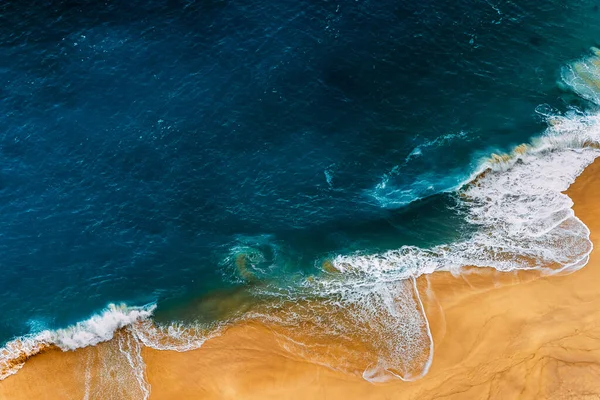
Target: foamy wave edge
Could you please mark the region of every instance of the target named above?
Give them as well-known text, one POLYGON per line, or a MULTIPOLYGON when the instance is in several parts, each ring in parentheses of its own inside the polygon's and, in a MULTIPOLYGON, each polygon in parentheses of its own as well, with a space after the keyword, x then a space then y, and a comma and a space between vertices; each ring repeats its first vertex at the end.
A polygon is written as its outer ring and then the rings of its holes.
MULTIPOLYGON (((348 282, 330 281, 324 283, 324 290, 356 305, 355 318, 373 314, 361 306, 374 296, 385 298, 387 292, 393 290, 393 282, 413 280, 422 275, 446 270, 455 275, 461 274, 465 267, 490 267, 499 271, 536 270, 545 275, 573 272, 585 266, 593 249, 589 229, 574 213, 572 200, 565 192, 587 166, 600 156, 600 114, 588 115, 573 111, 561 116, 547 116, 548 127, 542 136, 535 138, 528 144, 519 145, 509 154, 493 154, 481 162, 480 166, 470 178, 454 190, 457 202, 464 206, 466 220, 476 227, 475 231, 454 242, 429 248, 406 246, 381 253, 371 254, 359 252, 347 255, 337 255, 327 268, 341 272, 348 282), (361 289, 370 293, 361 295, 361 289)), ((417 307, 417 313, 404 312, 400 314, 384 301, 377 306, 377 318, 383 318, 387 312, 386 325, 397 330, 405 323, 418 324, 426 331, 421 334, 422 340, 414 344, 424 352, 429 345, 428 357, 419 361, 418 350, 406 345, 395 345, 391 354, 380 353, 376 366, 365 369, 362 378, 375 382, 392 379, 411 380, 419 379, 427 374, 433 358, 433 341, 425 312, 417 307), (420 371, 403 375, 396 373, 400 359, 422 362, 420 371), (416 318, 423 318, 419 324, 416 318)), ((420 303, 420 295, 415 288, 415 295, 420 303)))
MULTIPOLYGON (((480 228, 474 236, 459 242, 424 249, 408 246, 378 254, 363 254, 339 255, 332 260, 332 267, 351 279, 347 282, 324 280, 317 284, 327 293, 339 294, 343 300, 357 305, 365 299, 360 290, 370 295, 384 296, 388 294, 390 285, 403 279, 409 279, 414 283, 416 277, 438 271, 448 271, 458 274, 464 266, 492 267, 500 271, 511 271, 517 269, 536 269, 548 274, 576 271, 587 264, 592 248, 589 228, 573 213, 573 201, 564 193, 587 166, 600 156, 600 114, 586 114, 574 111, 562 116, 546 115, 549 126, 544 133, 527 144, 518 145, 510 154, 494 154, 483 160, 472 176, 454 190, 469 207, 467 220, 480 228)), ((193 335, 193 328, 173 324, 166 327, 158 326, 151 320, 156 304, 139 307, 111 304, 103 311, 64 329, 46 330, 12 340, 0 349, 0 380, 16 373, 30 357, 51 348, 69 351, 110 341, 120 329, 128 328, 138 342, 152 348, 185 351, 197 348, 221 330, 215 328, 210 335, 193 335)), ((433 357, 433 341, 423 306, 415 285, 418 304, 417 313, 422 315, 429 343, 429 353, 420 373, 415 376, 402 376, 392 372, 384 359, 377 368, 364 370, 363 379, 380 382, 382 372, 404 380, 418 379, 427 373, 433 357)), ((592 101, 598 97, 581 93, 582 89, 571 84, 574 91, 592 101)), ((397 313, 390 313, 391 317, 398 318, 397 313)), ((571 76, 563 74, 565 81, 571 76)))
MULTIPOLYGON (((564 193, 582 171, 600 155, 600 115, 573 114, 549 119, 549 126, 545 134, 524 145, 517 146, 511 154, 495 155, 482 161, 477 171, 456 192, 470 204, 468 220, 481 227, 480 232, 467 241, 425 249, 409 246, 379 254, 338 255, 332 262, 334 268, 350 278, 350 284, 328 280, 319 282, 320 289, 331 294, 341 294, 352 303, 363 303, 362 294, 347 292, 364 286, 363 290, 381 295, 389 290, 389 284, 402 279, 414 281, 416 277, 442 270, 459 274, 461 268, 468 265, 495 268, 501 271, 520 269, 539 269, 550 274, 582 268, 587 262, 592 249, 588 228, 574 214, 571 199, 564 193), (553 254, 552 243, 545 242, 559 231, 558 239, 567 239, 565 247, 572 253, 564 254, 553 254), (530 245, 507 251, 507 244, 514 244, 513 238, 531 240, 530 245), (491 250, 505 251, 505 259, 491 259, 485 255, 491 250), (530 265, 529 261, 542 259, 543 263, 530 265), (503 197, 512 192, 512 203, 503 197), (523 190, 518 196, 513 195, 516 189, 523 190), (547 266, 552 262, 560 266, 553 268, 547 266)), ((44 331, 14 339, 0 349, 0 380, 17 373, 29 358, 51 348, 69 351, 110 341, 120 329, 128 329, 135 339, 144 346, 163 350, 186 351, 201 347, 204 342, 219 333, 226 323, 206 334, 195 335, 193 327, 176 325, 157 326, 152 319, 156 304, 139 307, 110 304, 106 309, 88 319, 62 329, 44 331)), ((419 379, 427 374, 434 355, 431 333, 419 294, 415 286, 415 294, 420 306, 417 311, 421 315, 429 342, 428 356, 419 374, 403 376, 392 372, 386 362, 364 371, 363 379, 374 382, 386 381, 392 377, 408 381, 419 379)))
POLYGON ((105 310, 92 316, 88 319, 62 329, 52 330, 46 330, 14 339, 4 345, 0 350, 0 381, 16 373, 30 357, 53 347, 67 351, 94 345, 111 340, 118 330, 136 323, 149 320, 156 306, 155 304, 139 307, 131 307, 124 304, 109 304, 105 310))
POLYGON ((572 209, 573 201, 564 193, 575 180, 600 154, 600 114, 589 115, 573 112, 563 116, 548 117, 548 127, 544 134, 516 147, 509 154, 493 154, 480 162, 479 167, 468 179, 454 190, 462 203, 467 205, 467 220, 478 227, 479 232, 469 239, 426 249, 408 246, 376 254, 357 253, 349 255, 337 255, 331 263, 340 272, 370 276, 385 280, 414 277, 439 271, 449 271, 458 274, 464 266, 492 267, 504 272, 519 269, 539 269, 549 274, 583 268, 592 249, 589 230, 575 215, 572 209), (560 239, 568 239, 569 244, 579 243, 577 249, 558 243, 560 239), (542 261, 535 263, 536 257, 542 261))

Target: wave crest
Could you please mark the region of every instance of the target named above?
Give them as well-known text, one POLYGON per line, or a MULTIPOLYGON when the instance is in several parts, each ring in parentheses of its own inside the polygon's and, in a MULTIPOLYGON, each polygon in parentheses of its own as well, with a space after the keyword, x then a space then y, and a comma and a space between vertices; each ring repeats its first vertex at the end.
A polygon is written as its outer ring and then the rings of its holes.
POLYGON ((144 307, 130 307, 124 304, 109 304, 107 308, 100 313, 66 328, 54 330, 46 330, 10 341, 0 349, 0 380, 17 372, 23 365, 27 359, 41 352, 53 347, 66 351, 95 345, 112 339, 118 330, 140 321, 149 320, 156 306, 152 305, 144 307))
MULTIPOLYGON (((410 246, 375 254, 361 252, 338 256, 324 263, 324 274, 302 281, 298 287, 283 289, 263 281, 278 252, 271 248, 272 257, 267 257, 259 250, 265 243, 254 240, 234 248, 227 262, 235 267, 240 277, 251 284, 247 289, 262 300, 230 320, 206 328, 175 324, 159 326, 150 319, 155 306, 133 307, 111 305, 101 313, 65 329, 44 331, 8 342, 0 351, 0 379, 15 373, 28 358, 51 347, 71 350, 111 340, 117 330, 127 327, 136 342, 119 343, 120 351, 136 356, 127 358, 130 365, 141 366, 139 344, 156 349, 182 351, 197 349, 207 340, 219 334, 228 324, 245 320, 257 320, 276 327, 275 331, 285 347, 314 362, 362 375, 364 379, 377 382, 395 378, 413 380, 427 374, 433 355, 433 343, 427 318, 416 284, 416 277, 438 271, 448 271, 458 274, 463 267, 492 267, 499 271, 537 270, 545 274, 574 271, 586 265, 592 250, 589 229, 574 214, 572 201, 564 192, 582 171, 600 155, 600 114, 586 114, 573 110, 565 115, 546 113, 541 108, 537 111, 547 116, 548 127, 543 135, 517 147, 509 154, 493 154, 482 162, 476 172, 455 190, 456 200, 466 211, 466 220, 476 228, 474 232, 455 242, 426 249, 410 246)), ((594 54, 563 69, 563 81, 577 94, 600 105, 600 50, 594 50, 594 54)), ((388 178, 398 172, 397 167, 384 177, 377 190, 385 190, 388 178)), ((414 150, 405 162, 421 154, 422 145, 414 150)), ((135 378, 143 384, 143 373, 136 373, 135 378)), ((149 387, 142 385, 144 396, 149 393, 149 387)), ((437 140, 426 145, 432 147, 439 145, 437 140)))

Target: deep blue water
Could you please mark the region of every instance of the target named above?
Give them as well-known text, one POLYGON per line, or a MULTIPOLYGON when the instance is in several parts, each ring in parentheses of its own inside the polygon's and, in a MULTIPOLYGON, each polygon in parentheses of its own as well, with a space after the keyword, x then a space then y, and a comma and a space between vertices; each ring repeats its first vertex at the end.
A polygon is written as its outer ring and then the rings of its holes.
POLYGON ((319 1, 153 1, 55 1, 3 2, 0 9, 0 341, 43 327, 58 327, 85 318, 108 303, 123 301, 132 304, 182 302, 219 288, 242 286, 227 258, 237 246, 261 250, 271 267, 270 277, 315 273, 315 264, 329 256, 359 249, 374 251, 409 244, 424 246, 451 240, 463 224, 448 192, 472 174, 481 158, 497 150, 507 150, 541 132, 545 125, 535 110, 541 103, 560 110, 579 101, 557 87, 560 68, 600 41, 600 15, 596 1, 472 0, 445 1, 365 0, 319 1))

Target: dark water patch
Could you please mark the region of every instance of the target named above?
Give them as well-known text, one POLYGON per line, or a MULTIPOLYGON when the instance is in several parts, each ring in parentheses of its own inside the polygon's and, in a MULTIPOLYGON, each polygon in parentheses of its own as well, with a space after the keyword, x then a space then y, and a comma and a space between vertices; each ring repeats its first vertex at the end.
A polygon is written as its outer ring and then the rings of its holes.
POLYGON ((28 332, 31 319, 56 327, 81 319, 110 302, 140 303, 185 298, 237 285, 222 262, 241 238, 270 237, 268 244, 247 240, 277 266, 269 274, 306 276, 315 272, 320 260, 338 252, 384 250, 406 244, 428 246, 455 239, 465 226, 448 197, 435 195, 453 187, 472 172, 480 156, 524 142, 545 127, 534 109, 543 102, 560 111, 580 102, 556 86, 560 66, 597 41, 600 34, 593 2, 474 1, 442 2, 338 2, 292 1, 265 3, 214 0, 130 2, 53 1, 7 2, 0 5, 0 236, 3 302, 1 339, 28 332), (400 209, 418 198, 427 199, 400 209))

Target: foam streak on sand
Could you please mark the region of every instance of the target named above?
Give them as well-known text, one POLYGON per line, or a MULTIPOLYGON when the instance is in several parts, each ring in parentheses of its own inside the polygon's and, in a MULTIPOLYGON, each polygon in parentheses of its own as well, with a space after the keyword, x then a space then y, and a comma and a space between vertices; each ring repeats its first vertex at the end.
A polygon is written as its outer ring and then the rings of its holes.
MULTIPOLYGON (((165 351, 143 348, 141 354, 146 366, 147 382, 152 385, 150 399, 296 399, 317 398, 340 399, 468 399, 479 398, 502 399, 510 398, 535 399, 593 398, 600 395, 598 376, 600 372, 600 295, 596 287, 600 276, 600 260, 597 252, 592 252, 589 266, 573 274, 536 278, 535 271, 498 272, 492 269, 470 268, 456 277, 445 271, 423 276, 416 280, 436 346, 436 354, 427 377, 413 382, 401 382, 373 385, 360 378, 305 361, 285 349, 271 330, 256 324, 238 324, 196 350, 185 352, 165 351)), ((63 352, 51 349, 29 361, 21 372, 0 382, 0 398, 21 399, 45 399, 84 398, 86 385, 79 381, 83 366, 91 355, 113 365, 109 348, 117 346, 114 340, 73 352, 63 352)), ((597 211, 597 199, 600 194, 600 163, 596 162, 582 174, 567 193, 574 199, 576 214, 591 228, 591 238, 596 245, 600 240, 600 216, 597 211)), ((112 395, 106 386, 99 392, 97 380, 88 385, 86 399, 139 398, 143 397, 112 395)), ((95 362, 88 376, 96 377, 100 367, 95 362)))
MULTIPOLYGON (((539 278, 536 270, 501 272, 486 268, 470 268, 455 276, 447 272, 438 272, 418 278, 417 285, 423 297, 437 353, 426 377, 416 381, 373 386, 341 372, 301 361, 279 347, 270 333, 259 326, 240 326, 209 342, 193 356, 189 353, 173 354, 146 352, 149 379, 153 384, 153 399, 166 399, 170 396, 187 399, 201 398, 292 399, 317 398, 346 399, 431 399, 438 398, 461 399, 485 398, 498 399, 512 398, 537 399, 585 398, 600 394, 597 377, 600 372, 600 324, 600 296, 596 284, 600 271, 596 253, 592 253, 590 266, 574 274, 539 278), (182 390, 174 389, 176 380, 192 381, 202 376, 202 382, 182 390), (210 367, 218 359, 220 368, 210 367)), ((592 229, 592 239, 597 244, 600 219, 594 210, 599 188, 600 164, 595 162, 568 192, 574 196, 576 212, 592 229)))
MULTIPOLYGON (((319 279, 306 282, 303 289, 287 295, 291 303, 302 306, 283 307, 276 301, 270 306, 255 308, 234 320, 238 322, 254 320, 281 327, 282 337, 289 337, 288 347, 304 359, 347 373, 358 375, 371 382, 381 382, 396 378, 409 381, 423 377, 432 365, 434 343, 429 321, 416 284, 416 277, 434 272, 449 271, 458 276, 465 266, 492 267, 498 271, 533 270, 548 274, 577 270, 586 264, 592 248, 587 227, 574 214, 570 197, 563 193, 587 165, 599 155, 600 131, 598 117, 571 115, 555 119, 545 135, 528 146, 519 146, 512 155, 492 157, 475 177, 458 191, 457 200, 468 209, 467 219, 479 229, 463 241, 427 249, 407 247, 381 254, 338 256, 333 262, 334 268, 343 274, 327 274, 319 279), (322 298, 318 303, 309 299, 315 294, 322 298)), ((126 343, 119 339, 119 351, 125 355, 143 398, 147 398, 151 388, 144 377, 144 362, 140 346, 163 350, 187 351, 200 348, 208 338, 216 336, 223 330, 202 331, 198 328, 178 326, 158 326, 149 320, 154 307, 136 308, 111 306, 105 312, 65 329, 46 331, 10 342, 2 350, 2 379, 16 372, 29 357, 51 347, 71 350, 111 340, 117 330, 129 325, 126 343)), ((275 299, 282 294, 274 292, 275 299)))
POLYGON ((57 347, 64 351, 93 346, 112 339, 116 331, 135 322, 147 319, 151 316, 155 306, 141 307, 128 307, 124 305, 115 305, 111 304, 101 313, 67 328, 55 330, 46 330, 20 338, 14 340, 6 344, 0 351, 0 380, 17 372, 28 358, 51 347, 57 347))
MULTIPOLYGON (((456 190, 457 205, 476 229, 456 242, 425 249, 409 246, 379 254, 360 253, 335 257, 328 272, 285 292, 265 284, 250 287, 265 300, 230 318, 227 332, 220 324, 207 331, 198 327, 158 326, 150 319, 154 307, 134 308, 111 306, 105 312, 66 329, 46 331, 10 342, 0 352, 0 378, 5 378, 23 366, 26 359, 42 351, 56 355, 55 347, 64 351, 96 345, 104 360, 93 364, 82 385, 68 389, 90 400, 99 393, 114 393, 115 398, 197 398, 199 392, 215 398, 291 397, 295 398, 322 397, 323 393, 346 398, 387 396, 393 386, 383 386, 377 391, 364 390, 366 382, 382 382, 397 378, 408 382, 430 375, 403 388, 405 398, 432 398, 431 394, 465 393, 520 365, 515 359, 542 377, 549 373, 526 360, 544 359, 539 346, 561 346, 566 337, 579 335, 579 324, 591 330, 598 329, 595 309, 588 310, 579 297, 588 295, 590 304, 600 304, 600 296, 579 278, 562 279, 561 295, 549 300, 546 277, 577 271, 589 262, 593 247, 593 233, 575 214, 571 197, 564 192, 600 154, 600 115, 575 112, 550 117, 547 131, 529 144, 516 147, 512 154, 491 156, 469 181, 456 190), (300 390, 290 386, 315 373, 320 377, 317 386, 300 390), (112 380, 103 378, 113 365, 122 365, 117 386, 103 389, 112 380), (267 368, 269 376, 294 375, 283 380, 274 392, 261 375, 267 368), (540 278, 518 289, 508 284, 540 278), (560 313, 567 303, 580 308, 560 313), (558 328, 547 322, 562 317, 558 328), (425 279, 428 296, 420 298, 425 279), (525 320, 537 321, 539 325, 523 326, 525 320), (337 378, 352 382, 341 387, 337 378), (508 345, 490 349, 502 340, 508 345), (262 364, 257 364, 255 353, 261 355, 262 364), (247 379, 237 372, 249 370, 247 379), (498 323, 491 321, 502 313, 498 323)), ((20 374, 0 384, 0 393, 18 394, 20 374)), ((31 360, 38 369, 21 379, 44 377, 42 355, 31 360)), ((66 366, 80 363, 80 351, 62 359, 66 366)), ((564 76, 578 94, 584 92, 572 75, 564 76)), ((594 354, 580 360, 600 364, 600 354, 594 354)), ((582 204, 593 194, 576 189, 582 204)), ((54 384, 67 385, 59 376, 54 384)), ((596 221, 588 208, 586 218, 596 221)), ((589 337, 595 343, 600 332, 589 337)), ((489 387, 488 393, 504 391, 489 387)), ((597 65, 595 59, 582 64, 597 65)), ((529 391, 526 381, 521 393, 529 391)), ((598 87, 589 85, 590 94, 598 87)), ((595 98, 585 91, 586 99, 595 98)), ((501 394, 514 399, 514 394, 501 394)))
POLYGON ((145 377, 145 364, 141 354, 142 345, 133 335, 120 335, 118 339, 118 344, 119 350, 126 358, 133 372, 138 385, 142 392, 143 399, 145 400, 149 398, 150 394, 150 386, 145 377))
MULTIPOLYGON (((434 343, 430 328, 429 323, 426 317, 426 312, 417 287, 417 283, 415 278, 411 276, 410 281, 412 282, 416 299, 417 299, 420 311, 424 317, 424 321, 426 326, 425 329, 429 342, 429 347, 428 356, 419 375, 415 376, 404 376, 398 375, 388 370, 385 371, 404 381, 413 381, 424 377, 430 369, 434 354, 434 343)), ((373 382, 378 381, 375 375, 379 371, 372 371, 368 369, 363 373, 363 378, 368 381, 373 382)), ((383 379, 384 382, 387 379, 383 379)))

